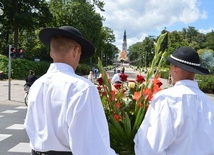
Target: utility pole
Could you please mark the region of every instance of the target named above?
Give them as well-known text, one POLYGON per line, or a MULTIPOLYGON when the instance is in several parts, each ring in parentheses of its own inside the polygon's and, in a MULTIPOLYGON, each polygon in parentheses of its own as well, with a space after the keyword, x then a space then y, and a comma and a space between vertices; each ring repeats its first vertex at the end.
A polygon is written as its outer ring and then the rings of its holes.
POLYGON ((10 45, 9 45, 8 58, 9 58, 8 63, 8 100, 11 100, 11 60, 12 62, 11 55, 11 50, 12 46, 10 45))

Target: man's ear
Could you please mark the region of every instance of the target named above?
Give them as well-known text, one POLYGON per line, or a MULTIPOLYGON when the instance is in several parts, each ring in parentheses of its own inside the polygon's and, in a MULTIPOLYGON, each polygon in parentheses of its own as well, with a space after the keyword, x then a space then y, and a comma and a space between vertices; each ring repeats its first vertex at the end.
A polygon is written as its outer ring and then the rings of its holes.
POLYGON ((53 54, 50 50, 50 56, 53 60, 53 54))
POLYGON ((74 48, 73 51, 73 57, 76 58, 81 51, 80 52, 80 47, 78 46, 74 48))

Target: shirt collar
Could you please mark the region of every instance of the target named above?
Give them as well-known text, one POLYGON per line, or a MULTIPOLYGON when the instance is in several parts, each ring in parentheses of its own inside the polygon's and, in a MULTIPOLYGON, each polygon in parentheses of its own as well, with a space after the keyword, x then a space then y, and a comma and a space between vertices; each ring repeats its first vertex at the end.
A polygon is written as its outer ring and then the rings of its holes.
POLYGON ((64 63, 51 63, 50 68, 49 66, 48 72, 61 71, 66 71, 74 73, 74 72, 73 68, 69 65, 64 63))
POLYGON ((177 84, 173 85, 175 86, 183 85, 187 87, 199 88, 198 85, 197 81, 191 80, 181 80, 175 83, 177 84))

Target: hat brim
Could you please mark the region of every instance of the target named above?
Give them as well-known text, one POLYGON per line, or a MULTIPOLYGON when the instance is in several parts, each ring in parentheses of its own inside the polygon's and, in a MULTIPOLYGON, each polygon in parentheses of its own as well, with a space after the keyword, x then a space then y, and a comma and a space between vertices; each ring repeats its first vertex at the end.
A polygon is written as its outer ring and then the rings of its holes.
POLYGON ((195 73, 205 75, 203 74, 208 74, 210 73, 209 70, 200 66, 194 66, 182 63, 175 60, 170 57, 167 57, 166 60, 170 62, 172 64, 184 70, 195 73))
POLYGON ((48 47, 50 47, 50 40, 52 36, 59 35, 65 36, 74 40, 81 45, 82 51, 82 53, 80 59, 86 59, 90 57, 94 54, 95 50, 94 45, 93 47, 92 43, 80 36, 75 34, 75 33, 70 32, 62 29, 54 28, 44 28, 46 29, 42 29, 39 34, 39 38, 42 43, 48 47))

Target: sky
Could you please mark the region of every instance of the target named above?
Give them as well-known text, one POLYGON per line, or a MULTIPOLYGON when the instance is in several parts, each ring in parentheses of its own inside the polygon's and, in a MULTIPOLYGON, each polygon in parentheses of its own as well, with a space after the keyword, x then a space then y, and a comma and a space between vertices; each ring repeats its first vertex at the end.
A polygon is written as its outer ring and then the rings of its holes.
POLYGON ((127 40, 127 47, 128 47, 138 42, 142 42, 145 37, 150 35, 155 37, 159 36, 162 30, 165 29, 170 32, 175 30, 182 31, 182 28, 187 28, 192 25, 198 31, 205 34, 214 30, 214 0, 103 0, 105 4, 104 8, 105 12, 100 12, 98 9, 97 12, 106 19, 105 20, 102 25, 112 29, 116 40, 113 44, 117 46, 120 51, 122 48, 122 44, 123 40, 124 30, 126 30, 127 40))

